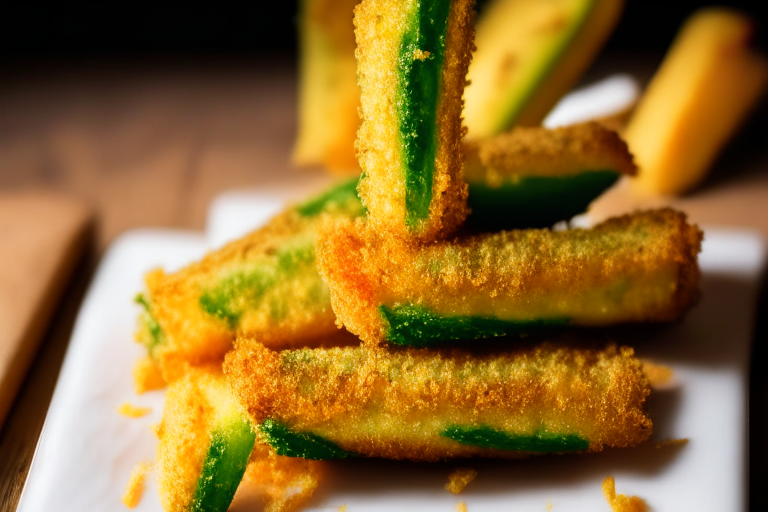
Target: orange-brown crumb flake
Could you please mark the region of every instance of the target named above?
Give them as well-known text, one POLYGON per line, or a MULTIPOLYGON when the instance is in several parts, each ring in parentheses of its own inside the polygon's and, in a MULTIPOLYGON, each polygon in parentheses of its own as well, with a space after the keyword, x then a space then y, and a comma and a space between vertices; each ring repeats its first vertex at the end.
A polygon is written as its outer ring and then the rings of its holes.
POLYGON ((463 501, 461 501, 457 503, 455 507, 456 512, 467 512, 467 506, 465 502, 463 501))
POLYGON ((690 439, 684 438, 679 439, 667 439, 656 443, 656 449, 662 449, 672 447, 681 447, 687 445, 690 439))
POLYGON ((444 488, 454 494, 460 494, 468 484, 475 479, 478 473, 472 468, 457 468, 448 476, 448 482, 444 488))
POLYGON ((602 485, 603 493, 607 501, 613 512, 647 512, 648 508, 646 502, 642 499, 636 496, 629 496, 621 494, 616 495, 615 485, 615 481, 612 476, 608 476, 604 481, 602 485))
POLYGON ((144 416, 150 413, 152 409, 149 407, 145 407, 135 406, 127 402, 125 402, 117 408, 118 413, 124 416, 131 418, 139 418, 144 416))
POLYGON ((650 383, 653 388, 662 388, 668 385, 673 381, 674 373, 670 367, 656 363, 647 359, 640 359, 644 372, 648 378, 650 383))
POLYGON ((133 468, 124 493, 121 499, 124 505, 129 508, 134 508, 140 503, 145 487, 146 476, 150 470, 150 464, 143 462, 138 464, 133 468))

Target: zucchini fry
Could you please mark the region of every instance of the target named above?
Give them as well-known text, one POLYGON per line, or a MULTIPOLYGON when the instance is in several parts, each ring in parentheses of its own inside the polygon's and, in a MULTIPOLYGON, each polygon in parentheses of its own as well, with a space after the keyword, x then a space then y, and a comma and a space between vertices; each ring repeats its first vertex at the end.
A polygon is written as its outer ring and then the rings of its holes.
POLYGON ((266 511, 291 511, 311 496, 317 486, 322 473, 320 463, 277 456, 267 445, 256 443, 257 434, 230 393, 220 368, 193 368, 168 388, 162 421, 158 429, 157 479, 162 506, 166 512, 226 512, 241 483, 262 493, 267 505, 266 511))
POLYGON ((360 122, 358 112, 360 101, 360 92, 357 84, 353 19, 353 8, 360 0, 301 0, 299 18, 299 88, 298 131, 293 154, 293 161, 299 165, 323 165, 334 173, 359 174, 359 168, 354 149, 354 139, 360 122))
POLYGON ((319 269, 330 287, 332 304, 339 323, 368 343, 388 342, 405 345, 426 346, 452 340, 466 340, 528 332, 546 325, 600 326, 628 322, 659 322, 677 320, 698 297, 699 270, 697 260, 702 234, 698 228, 687 223, 684 214, 664 208, 611 219, 591 229, 573 229, 565 231, 524 230, 493 233, 422 246, 395 243, 370 230, 363 222, 349 223, 330 233, 318 244, 319 269))
POLYGON ((636 168, 626 143, 614 132, 596 123, 590 122, 550 130, 543 128, 516 128, 508 133, 466 145, 465 177, 469 186, 469 206, 472 212, 469 218, 475 228, 490 231, 519 228, 548 227, 585 211, 590 203, 617 181, 621 175, 636 175, 636 168))
POLYGON ((335 333, 335 316, 330 306, 328 289, 317 273, 315 259, 315 243, 319 226, 342 218, 349 219, 362 215, 363 211, 355 190, 356 179, 344 183, 303 204, 290 208, 261 229, 208 255, 203 259, 171 275, 157 269, 146 276, 147 291, 139 299, 145 309, 140 316, 137 339, 147 347, 148 357, 139 363, 134 373, 137 391, 159 387, 184 373, 186 366, 221 360, 238 333, 256 337, 275 347, 306 344, 335 333))
POLYGON ((256 434, 236 403, 232 398, 221 375, 197 369, 189 373, 168 390, 162 421, 158 430, 159 443, 157 460, 158 482, 162 505, 166 512, 199 511, 226 511, 230 504, 244 473, 255 442, 256 434))
POLYGON ((450 235, 467 217, 467 188, 462 178, 461 121, 462 95, 472 48, 474 0, 438 0, 431 2, 388 0, 364 0, 355 9, 356 54, 361 95, 361 126, 356 144, 362 175, 358 188, 361 199, 368 211, 369 220, 374 227, 401 237, 429 240, 450 235))
POLYGON ((477 51, 469 70, 469 84, 465 95, 466 107, 464 113, 468 130, 468 137, 475 140, 503 133, 514 126, 538 126, 556 103, 576 82, 592 61, 618 22, 623 6, 624 0, 497 0, 489 4, 477 21, 477 51))
POLYGON ((265 438, 279 454, 318 459, 360 456, 430 461, 473 456, 515 458, 537 453, 600 452, 605 446, 620 447, 631 446, 648 439, 653 425, 642 409, 651 388, 630 348, 609 347, 601 351, 560 347, 548 344, 498 355, 475 356, 465 352, 418 349, 391 350, 364 346, 340 348, 273 351, 252 340, 239 338, 235 350, 226 355, 224 370, 231 388, 265 438))

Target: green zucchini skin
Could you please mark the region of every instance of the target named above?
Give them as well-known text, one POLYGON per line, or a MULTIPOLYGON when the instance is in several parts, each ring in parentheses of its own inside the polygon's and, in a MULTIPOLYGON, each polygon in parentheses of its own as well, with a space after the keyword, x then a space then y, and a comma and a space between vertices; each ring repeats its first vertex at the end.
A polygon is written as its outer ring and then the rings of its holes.
POLYGON ((471 426, 451 425, 442 431, 440 435, 463 444, 505 451, 519 451, 539 453, 557 453, 573 451, 586 451, 589 447, 589 440, 576 434, 568 434, 547 432, 542 429, 532 434, 515 434, 502 431, 486 426, 471 426))
POLYGON ((226 512, 244 475, 247 463, 254 446, 256 435, 248 421, 239 416, 235 416, 211 432, 211 441, 195 491, 193 500, 188 509, 192 512, 226 512))
POLYGON ((412 229, 429 216, 437 146, 437 135, 436 120, 446 39, 446 31, 451 2, 447 0, 438 0, 434 2, 414 2, 412 12, 408 14, 409 21, 402 36, 397 66, 398 79, 397 100, 405 186, 406 225, 412 229), (422 59, 414 58, 415 52, 428 52, 429 56, 422 59))
POLYGON ((571 321, 567 318, 554 318, 523 321, 502 320, 494 317, 476 316, 438 315, 423 307, 410 305, 400 305, 392 307, 381 305, 378 310, 388 326, 386 340, 394 345, 420 347, 443 346, 453 341, 490 338, 518 334, 525 334, 567 324, 571 321))
POLYGON ((357 457, 357 454, 341 449, 334 443, 320 436, 310 433, 297 432, 271 418, 267 418, 260 426, 260 431, 265 440, 278 455, 316 460, 341 459, 357 457))
POLYGON ((585 212, 590 203, 618 181, 620 173, 610 170, 598 170, 563 176, 521 176, 515 180, 506 181, 498 187, 492 187, 483 182, 470 182, 468 204, 471 210, 468 220, 474 229, 481 231, 494 231, 514 229, 550 227, 558 222, 571 219, 575 215, 585 212))

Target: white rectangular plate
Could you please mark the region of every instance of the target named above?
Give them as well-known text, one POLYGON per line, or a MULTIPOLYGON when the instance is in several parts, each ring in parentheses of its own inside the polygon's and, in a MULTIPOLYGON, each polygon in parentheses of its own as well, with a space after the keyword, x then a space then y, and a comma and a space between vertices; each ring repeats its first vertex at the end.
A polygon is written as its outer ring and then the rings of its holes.
MULTIPOLYGON (((655 424, 654 440, 686 438, 691 442, 684 446, 655 448, 654 442, 636 449, 614 450, 587 456, 545 456, 513 462, 462 461, 478 470, 479 475, 459 497, 442 489, 453 465, 359 461, 331 464, 331 474, 308 508, 312 510, 334 510, 346 503, 350 512, 396 510, 451 511, 459 500, 465 501, 470 512, 567 510, 572 512, 609 510, 600 490, 603 479, 610 474, 616 478, 618 493, 641 495, 654 510, 699 511, 743 510, 746 506, 747 432, 747 374, 757 290, 766 255, 762 240, 753 233, 708 229, 700 260, 703 271, 703 299, 681 323, 656 330, 635 344, 637 354, 673 367, 675 385, 653 394, 647 406, 655 424)), ((138 309, 131 299, 142 287, 142 274, 157 265, 172 269, 201 256, 207 246, 220 244, 232 235, 260 223, 274 210, 275 198, 243 193, 218 199, 209 217, 208 243, 202 235, 170 231, 133 231, 114 242, 101 264, 79 314, 68 351, 18 510, 24 512, 122 510, 120 499, 134 463, 153 459, 156 440, 149 428, 161 419, 162 391, 136 396, 132 391, 131 368, 142 348, 131 341, 138 309), (153 408, 152 414, 137 420, 120 416, 114 409, 124 401, 153 408)), ((137 510, 161 511, 155 487, 151 481, 137 510)))

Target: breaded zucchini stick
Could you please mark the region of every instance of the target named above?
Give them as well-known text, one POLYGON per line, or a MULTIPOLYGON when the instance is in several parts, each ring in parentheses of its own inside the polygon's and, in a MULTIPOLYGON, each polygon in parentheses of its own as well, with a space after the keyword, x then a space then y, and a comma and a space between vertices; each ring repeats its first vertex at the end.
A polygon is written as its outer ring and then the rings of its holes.
POLYGON ((191 371, 169 388, 166 397, 163 419, 158 429, 157 476, 161 502, 166 512, 207 511, 226 511, 239 485, 255 443, 256 435, 237 403, 233 400, 221 375, 198 369, 191 371))
POLYGON ((363 174, 358 189, 363 203, 368 211, 369 221, 375 228, 405 237, 429 240, 451 234, 465 219, 467 190, 462 178, 461 120, 462 96, 472 48, 474 0, 437 0, 430 2, 411 0, 364 0, 355 9, 356 54, 361 95, 361 126, 356 144, 359 161, 363 174))
POLYGON ((418 349, 393 350, 364 346, 341 348, 273 351, 252 340, 239 339, 235 349, 226 356, 224 370, 233 393, 277 453, 315 459, 361 456, 430 461, 473 456, 514 458, 536 453, 599 452, 606 446, 621 447, 636 445, 649 437, 653 425, 642 409, 651 388, 631 348, 610 347, 602 351, 573 349, 546 344, 499 355, 475 356, 465 352, 418 349))
POLYGON ((277 456, 266 444, 255 444, 257 433, 231 395, 219 368, 194 368, 168 388, 162 421, 158 429, 157 476, 160 498, 165 512, 223 512, 227 510, 242 480, 246 485, 257 486, 264 491, 268 511, 288 510, 309 498, 317 486, 320 475, 320 463, 277 456))
POLYGON ((292 159, 299 165, 323 165, 333 172, 359 174, 359 168, 354 149, 354 139, 360 122, 358 113, 360 94, 356 76, 355 45, 353 22, 353 8, 360 0, 301 0, 299 18, 299 86, 298 131, 292 159))
POLYGON ((464 112, 469 138, 475 140, 499 134, 515 126, 538 126, 554 105, 577 81, 590 64, 618 22, 624 0, 497 0, 487 6, 478 20, 477 27, 476 52, 469 70, 468 79, 470 83, 465 94, 466 107, 464 112))
POLYGON ((593 228, 562 231, 524 230, 486 234, 424 246, 395 243, 370 230, 361 222, 341 226, 318 244, 319 269, 331 288, 331 300, 340 324, 369 343, 389 342, 406 345, 425 346, 446 341, 484 338, 524 332, 546 325, 598 326, 626 322, 672 321, 680 317, 698 296, 699 270, 697 260, 702 234, 698 228, 687 223, 684 215, 669 208, 613 218, 593 228))
POLYGON ((636 168, 626 143, 614 132, 594 122, 590 122, 553 129, 518 127, 507 133, 466 145, 465 177, 469 186, 469 205, 472 212, 470 218, 474 226, 487 230, 539 227, 547 227, 585 211, 590 203, 614 183, 622 175, 636 175, 636 168))
POLYGON ((303 344, 335 333, 335 316, 330 306, 329 291, 316 271, 315 248, 318 227, 325 222, 362 215, 363 210, 355 190, 356 180, 351 180, 301 205, 289 209, 273 219, 264 227, 208 255, 203 259, 171 275, 157 269, 146 276, 147 292, 139 299, 146 308, 139 320, 138 340, 147 346, 149 357, 138 364, 135 374, 137 390, 151 389, 173 380, 183 373, 186 366, 221 360, 238 333, 257 337, 263 342, 277 347, 303 344))

